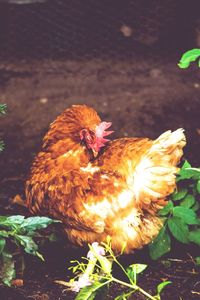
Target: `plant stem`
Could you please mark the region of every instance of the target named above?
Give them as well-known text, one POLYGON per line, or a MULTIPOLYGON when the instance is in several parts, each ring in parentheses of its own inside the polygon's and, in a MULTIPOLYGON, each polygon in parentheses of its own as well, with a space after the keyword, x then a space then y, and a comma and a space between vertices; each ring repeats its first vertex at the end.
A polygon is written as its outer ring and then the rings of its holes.
POLYGON ((88 276, 92 274, 94 270, 97 260, 96 256, 95 258, 94 258, 90 260, 89 261, 87 265, 86 270, 85 269, 84 274, 88 275, 88 276))
POLYGON ((113 253, 110 253, 112 257, 114 262, 120 267, 128 279, 131 283, 131 284, 135 284, 134 283, 129 277, 125 269, 117 259, 113 253))
POLYGON ((140 292, 150 299, 153 300, 157 300, 156 298, 148 293, 137 285, 135 284, 129 284, 120 280, 116 279, 118 278, 112 277, 112 280, 117 283, 128 287, 132 289, 134 289, 140 292))

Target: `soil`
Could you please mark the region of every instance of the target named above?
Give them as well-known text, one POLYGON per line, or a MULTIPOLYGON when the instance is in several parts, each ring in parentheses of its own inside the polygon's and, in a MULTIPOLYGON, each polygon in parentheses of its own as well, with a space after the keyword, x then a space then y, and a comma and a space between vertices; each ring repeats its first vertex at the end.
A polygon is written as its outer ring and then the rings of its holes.
MULTIPOLYGON (((200 145, 200 124, 199 120, 200 106, 200 73, 197 65, 183 71, 177 67, 178 57, 165 58, 142 56, 138 56, 129 60, 112 59, 64 60, 42 60, 4 61, 0 61, 0 95, 1 103, 6 103, 8 107, 8 114, 1 119, 0 134, 5 141, 6 147, 0 158, 0 214, 29 214, 26 210, 12 203, 13 198, 17 193, 24 197, 24 183, 30 168, 34 156, 40 148, 41 140, 48 127, 49 123, 61 112, 72 104, 85 103, 94 107, 105 121, 113 121, 114 137, 131 136, 146 136, 155 139, 159 134, 168 129, 184 128, 187 136, 187 146, 185 150, 185 156, 195 167, 200 165, 199 149, 200 145)), ((74 299, 75 295, 56 283, 55 280, 69 280, 70 273, 66 270, 72 259, 80 259, 88 250, 76 248, 62 237, 58 243, 47 243, 41 247, 41 251, 46 258, 44 263, 30 256, 26 256, 26 269, 24 275, 24 286, 8 288, 0 285, 0 300, 55 300, 74 299)), ((125 256, 120 259, 126 265, 136 262, 145 262, 150 265, 140 280, 141 286, 149 292, 155 294, 157 284, 162 280, 171 280, 172 284, 168 286, 163 294, 162 299, 200 299, 200 276, 198 267, 194 265, 193 257, 197 256, 199 251, 195 246, 187 247, 174 244, 172 253, 166 257, 172 259, 167 262, 163 259, 158 262, 153 262, 149 259, 147 249, 139 251, 134 255, 125 256)), ((120 286, 112 285, 106 299, 113 299, 124 290, 120 286)), ((141 294, 133 294, 130 299, 146 299, 141 294)), ((120 276, 119 270, 113 271, 120 276)))

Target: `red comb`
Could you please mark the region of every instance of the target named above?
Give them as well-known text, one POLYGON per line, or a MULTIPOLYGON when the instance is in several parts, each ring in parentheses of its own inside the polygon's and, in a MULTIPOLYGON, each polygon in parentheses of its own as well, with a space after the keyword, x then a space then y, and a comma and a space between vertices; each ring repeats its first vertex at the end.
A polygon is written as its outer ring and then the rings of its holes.
POLYGON ((113 124, 110 122, 101 122, 97 127, 95 132, 96 136, 97 137, 102 138, 102 137, 110 135, 110 134, 114 132, 112 131, 107 131, 106 133, 106 129, 107 129, 113 124))
POLYGON ((110 140, 108 139, 103 138, 111 134, 112 133, 114 132, 112 131, 106 131, 106 129, 107 129, 113 124, 110 122, 101 122, 97 127, 95 131, 95 133, 97 140, 97 145, 95 145, 99 148, 103 147, 104 146, 106 145, 104 144, 110 140))

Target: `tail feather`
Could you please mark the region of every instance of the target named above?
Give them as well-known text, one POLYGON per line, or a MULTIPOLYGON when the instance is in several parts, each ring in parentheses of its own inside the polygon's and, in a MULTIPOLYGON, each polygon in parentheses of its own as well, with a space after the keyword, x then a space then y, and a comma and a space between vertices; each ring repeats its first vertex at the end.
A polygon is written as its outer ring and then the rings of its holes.
POLYGON ((186 143, 186 141, 183 129, 179 129, 173 132, 169 131, 164 133, 155 140, 150 148, 142 159, 138 165, 135 170, 134 177, 134 187, 135 197, 138 204, 144 208, 148 209, 150 206, 154 205, 154 211, 159 209, 163 206, 164 200, 167 196, 173 192, 176 187, 176 175, 180 169, 177 166, 183 154, 183 150, 182 150, 186 143))
POLYGON ((175 131, 171 132, 170 130, 165 132, 161 135, 155 140, 151 149, 150 148, 150 153, 152 153, 155 151, 161 154, 165 154, 164 158, 163 156, 163 161, 166 160, 167 164, 170 161, 172 165, 176 165, 179 162, 183 152, 182 150, 186 143, 186 139, 184 134, 184 130, 181 128, 175 131))

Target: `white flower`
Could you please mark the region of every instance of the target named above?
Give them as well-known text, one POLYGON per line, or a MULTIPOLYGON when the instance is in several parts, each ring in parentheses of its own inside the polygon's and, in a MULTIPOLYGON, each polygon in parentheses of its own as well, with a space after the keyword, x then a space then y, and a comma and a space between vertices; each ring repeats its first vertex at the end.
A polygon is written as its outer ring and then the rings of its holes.
POLYGON ((101 245, 100 247, 98 242, 93 242, 91 246, 91 250, 88 252, 87 257, 88 259, 93 260, 95 258, 95 254, 97 255, 104 256, 105 254, 105 250, 101 245))
POLYGON ((92 280, 90 280, 89 276, 87 274, 83 274, 79 276, 78 280, 71 283, 71 290, 78 293, 80 290, 81 289, 92 284, 93 283, 92 280))

